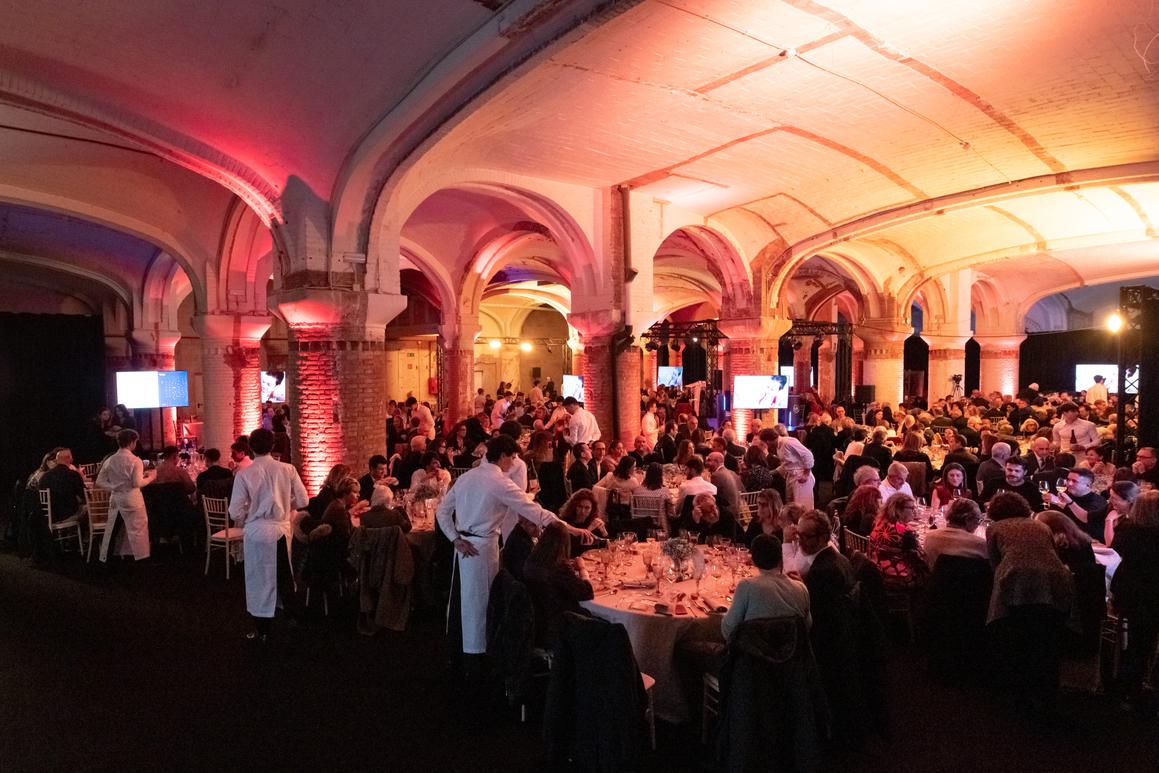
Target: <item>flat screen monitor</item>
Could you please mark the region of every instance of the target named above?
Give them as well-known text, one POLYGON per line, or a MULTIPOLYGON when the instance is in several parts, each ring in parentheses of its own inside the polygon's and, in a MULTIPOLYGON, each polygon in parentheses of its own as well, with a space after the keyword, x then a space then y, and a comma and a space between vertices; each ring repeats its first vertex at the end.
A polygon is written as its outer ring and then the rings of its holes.
POLYGON ((263 404, 267 402, 284 403, 286 399, 286 384, 284 371, 261 371, 261 401, 263 404))
POLYGON ((675 387, 679 388, 683 386, 683 366, 658 366, 657 386, 675 387))
POLYGON ((573 397, 581 403, 585 403, 584 394, 583 377, 576 375, 563 375, 562 380, 562 398, 573 397))
MULTIPOLYGON (((780 366, 779 371, 779 375, 786 377, 789 384, 795 384, 795 371, 794 366, 780 366)), ((814 379, 815 371, 811 366, 810 371, 810 383, 814 383, 814 379)))
POLYGON ((117 402, 131 409, 142 408, 187 407, 189 402, 188 385, 188 375, 186 371, 126 371, 116 373, 117 393, 117 402))
POLYGON ((788 407, 788 378, 777 375, 737 375, 734 383, 733 406, 738 409, 766 410, 775 409, 783 409, 788 407))
MULTIPOLYGON (((1104 383, 1109 393, 1116 394, 1118 389, 1118 369, 1116 364, 1075 364, 1075 382, 1074 391, 1079 392, 1086 390, 1094 384, 1094 375, 1100 375, 1104 377, 1104 383)), ((1138 390, 1132 389, 1127 389, 1128 394, 1136 394, 1138 390)))

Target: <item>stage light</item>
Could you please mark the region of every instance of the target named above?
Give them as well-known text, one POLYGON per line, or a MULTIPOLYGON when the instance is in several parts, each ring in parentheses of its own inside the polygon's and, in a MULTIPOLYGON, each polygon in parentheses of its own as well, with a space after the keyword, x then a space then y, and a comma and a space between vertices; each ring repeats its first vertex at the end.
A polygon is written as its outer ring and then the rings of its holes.
POLYGON ((694 335, 691 339, 692 343, 699 343, 699 337, 695 336, 694 335))
POLYGON ((1111 314, 1106 323, 1108 330, 1112 333, 1119 333, 1123 327, 1124 321, 1120 314, 1118 312, 1111 314))
POLYGON ((497 350, 501 348, 501 342, 497 339, 491 339, 489 342, 489 347, 492 349, 497 350))
POLYGON ((522 341, 520 344, 520 349, 524 352, 528 352, 532 351, 532 344, 527 341, 522 341))

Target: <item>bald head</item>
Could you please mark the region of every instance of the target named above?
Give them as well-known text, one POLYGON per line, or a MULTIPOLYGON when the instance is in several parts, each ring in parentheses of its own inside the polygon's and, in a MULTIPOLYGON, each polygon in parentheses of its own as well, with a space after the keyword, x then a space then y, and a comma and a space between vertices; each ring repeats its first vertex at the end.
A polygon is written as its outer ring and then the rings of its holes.
POLYGON ((1012 450, 1011 446, 1004 442, 996 442, 991 448, 991 455, 994 460, 1000 464, 1004 464, 1006 460, 1010 457, 1012 450))
POLYGON ((710 472, 714 472, 724 465, 724 457, 722 453, 718 452, 712 452, 707 457, 705 463, 707 468, 710 472))

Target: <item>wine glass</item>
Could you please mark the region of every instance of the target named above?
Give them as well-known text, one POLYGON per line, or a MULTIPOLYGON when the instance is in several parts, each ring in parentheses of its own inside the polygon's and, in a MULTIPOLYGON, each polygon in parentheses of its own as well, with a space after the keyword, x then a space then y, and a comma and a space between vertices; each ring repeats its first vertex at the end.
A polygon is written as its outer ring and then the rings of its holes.
POLYGON ((1049 494, 1050 490, 1050 486, 1049 481, 1045 480, 1040 480, 1038 488, 1041 494, 1045 497, 1049 494))

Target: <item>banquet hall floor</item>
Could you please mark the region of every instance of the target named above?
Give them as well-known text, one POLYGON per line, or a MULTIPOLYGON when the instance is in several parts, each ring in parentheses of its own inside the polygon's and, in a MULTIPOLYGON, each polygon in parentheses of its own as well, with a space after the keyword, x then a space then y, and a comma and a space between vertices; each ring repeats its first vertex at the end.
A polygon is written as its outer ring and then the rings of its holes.
MULTIPOLYGON (((414 618, 408 632, 365 638, 353 632, 349 619, 314 617, 301 628, 282 632, 264 655, 256 655, 241 638, 246 626, 241 576, 225 582, 218 562, 210 578, 202 577, 203 560, 188 555, 139 575, 130 568, 106 572, 71 557, 48 569, 35 568, 6 550, 0 552, 0 771, 174 771, 220 769, 448 771, 534 771, 544 769, 537 724, 521 725, 500 707, 473 705, 447 677, 442 666, 440 616, 433 612, 414 618)), ((843 754, 828 761, 832 771, 1159 771, 1159 724, 1121 715, 1110 697, 1065 696, 1060 718, 1050 723, 1020 714, 988 692, 954 690, 927 682, 902 647, 891 664, 892 699, 896 712, 897 740, 871 754, 843 754)), ((650 770, 709 770, 695 733, 662 725, 650 770)))

